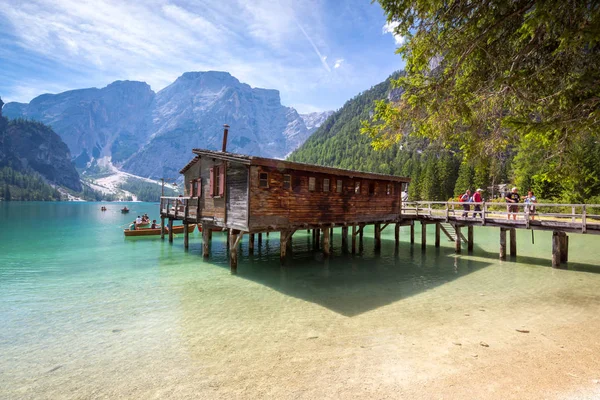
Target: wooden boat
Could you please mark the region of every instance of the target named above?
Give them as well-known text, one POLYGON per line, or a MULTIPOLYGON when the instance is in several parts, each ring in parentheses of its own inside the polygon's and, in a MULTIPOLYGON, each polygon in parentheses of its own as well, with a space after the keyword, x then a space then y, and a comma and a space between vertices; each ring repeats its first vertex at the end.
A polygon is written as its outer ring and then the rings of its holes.
POLYGON ((130 210, 129 209, 125 207, 126 208, 121 209, 121 213, 126 214, 124 213, 129 213, 130 210))
MULTIPOLYGON (((125 229, 123 234, 127 237, 140 236, 149 236, 160 235, 161 228, 151 229, 153 228, 142 228, 134 230, 125 229)), ((184 229, 184 225, 173 226, 173 234, 179 234, 183 233, 184 229)), ((192 233, 196 226, 190 223, 189 228, 189 232, 192 233)), ((165 235, 168 232, 165 228, 165 235)))

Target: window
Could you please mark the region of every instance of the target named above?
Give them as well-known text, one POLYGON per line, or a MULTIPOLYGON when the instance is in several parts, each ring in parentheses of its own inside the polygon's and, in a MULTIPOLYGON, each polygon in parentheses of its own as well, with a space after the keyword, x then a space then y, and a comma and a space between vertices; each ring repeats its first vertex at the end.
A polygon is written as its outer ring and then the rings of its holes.
POLYGON ((213 196, 219 196, 221 187, 221 179, 219 179, 220 175, 220 171, 221 167, 219 166, 215 166, 213 170, 215 172, 213 173, 214 179, 213 196))
POLYGON ((316 178, 314 177, 309 177, 309 191, 315 191, 316 182, 316 178))
POLYGON ((372 183, 369 183, 369 195, 374 195, 376 192, 376 184, 374 182, 370 182, 372 183))
POLYGON ((286 189, 286 190, 291 188, 291 175, 288 174, 284 174, 283 179, 283 188, 286 189))
POLYGON ((329 192, 330 190, 330 179, 326 178, 324 179, 323 180, 323 192, 329 192))
POLYGON ((340 179, 338 179, 336 183, 336 192, 338 193, 342 193, 343 187, 343 181, 340 179))
POLYGON ((386 195, 388 195, 392 194, 392 188, 391 184, 388 183, 386 186, 386 195))
POLYGON ((268 177, 268 173, 262 172, 260 173, 259 174, 259 187, 264 188, 268 188, 269 186, 268 177))
POLYGON ((198 197, 198 187, 199 183, 197 179, 190 181, 190 189, 189 196, 192 197, 198 197))
POLYGON ((360 192, 360 181, 356 181, 355 183, 354 190, 356 194, 359 194, 360 192))

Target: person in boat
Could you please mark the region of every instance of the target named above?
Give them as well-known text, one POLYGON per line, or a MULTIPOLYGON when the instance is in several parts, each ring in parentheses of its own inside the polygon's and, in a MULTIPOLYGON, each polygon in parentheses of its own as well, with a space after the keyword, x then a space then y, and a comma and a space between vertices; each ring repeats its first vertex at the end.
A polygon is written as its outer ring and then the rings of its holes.
POLYGON ((139 216, 138 216, 135 221, 136 226, 137 225, 142 224, 142 218, 139 216))
POLYGON ((160 225, 156 223, 156 220, 153 220, 152 222, 151 229, 155 229, 160 228, 160 225))
POLYGON ((129 229, 131 231, 136 230, 136 221, 134 221, 130 224, 129 229))

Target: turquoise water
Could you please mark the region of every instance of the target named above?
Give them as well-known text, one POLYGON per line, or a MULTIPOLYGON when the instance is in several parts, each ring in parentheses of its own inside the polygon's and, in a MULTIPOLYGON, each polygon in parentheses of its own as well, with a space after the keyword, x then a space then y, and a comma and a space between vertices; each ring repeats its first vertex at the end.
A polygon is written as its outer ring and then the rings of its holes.
MULTIPOLYGON (((510 323, 543 326, 548 331, 582 323, 591 329, 599 325, 597 313, 600 302, 600 237, 570 234, 570 262, 566 271, 550 269, 550 233, 536 232, 534 245, 529 231, 518 231, 518 259, 498 262, 498 229, 476 228, 474 254, 455 257, 452 243, 442 240, 442 248, 434 249, 433 229, 428 230, 429 247, 422 253, 418 226, 415 245, 410 245, 407 227, 402 229, 400 247, 395 250, 391 226, 383 232, 383 245, 379 254, 373 251, 372 231, 366 230, 364 250, 356 256, 341 253, 339 229, 335 231, 331 258, 312 250, 310 235, 301 230, 294 235, 292 254, 284 268, 280 266, 278 234, 272 234, 249 256, 246 239, 242 243, 237 276, 229 275, 224 234, 214 233, 210 260, 202 260, 200 233, 192 234, 189 251, 184 251, 181 234, 172 245, 158 238, 124 238, 121 228, 142 212, 158 218, 158 204, 130 203, 131 212, 123 216, 119 211, 123 203, 107 204, 109 211, 100 213, 100 203, 0 203, 0 261, 0 398, 192 397, 202 392, 205 397, 337 397, 328 381, 339 369, 359 363, 371 380, 403 385, 403 377, 422 374, 432 366, 412 364, 396 376, 378 376, 382 363, 390 362, 387 345, 401 350, 404 341, 395 334, 414 335, 412 347, 431 346, 442 337, 449 337, 446 326, 469 337, 476 331, 467 330, 471 325, 493 337, 493 330, 510 323), (492 321, 458 322, 468 308, 489 307, 492 321), (363 358, 352 351, 385 341, 380 359, 363 358), (297 382, 292 389, 277 391, 287 379, 285 371, 294 371, 297 382), (311 384, 311 392, 300 391, 301 384, 311 384), (554 313, 569 306, 569 314, 554 313)), ((363 394, 360 384, 344 383, 355 394, 363 394)), ((394 365, 403 365, 407 357, 400 357, 394 365)))

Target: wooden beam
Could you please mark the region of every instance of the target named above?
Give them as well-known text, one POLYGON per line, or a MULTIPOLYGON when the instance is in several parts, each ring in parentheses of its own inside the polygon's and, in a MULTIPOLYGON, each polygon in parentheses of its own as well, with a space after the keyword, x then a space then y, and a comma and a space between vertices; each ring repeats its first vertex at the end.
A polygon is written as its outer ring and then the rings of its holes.
POLYGON ((500 260, 506 260, 506 229, 504 228, 500 228, 500 245, 499 256, 500 260))
POLYGON ((560 232, 561 242, 561 246, 560 250, 561 256, 561 263, 565 263, 568 262, 568 244, 569 238, 566 233, 562 232, 560 232))
POLYGON ((347 226, 343 226, 341 229, 342 243, 342 251, 346 253, 348 252, 348 230, 349 230, 347 226))
POLYGON ((473 230, 474 229, 473 226, 468 226, 467 229, 467 242, 468 252, 472 252, 473 250, 474 245, 473 230))
POLYGON ((229 245, 230 251, 229 249, 230 263, 230 270, 231 274, 237 274, 238 256, 238 245, 242 236, 244 236, 240 233, 238 234, 236 230, 231 229, 229 235, 229 245))
POLYGON ((281 264, 284 264, 287 252, 287 250, 288 244, 287 246, 289 232, 288 230, 284 230, 280 232, 280 260, 281 264))
POLYGON ((378 251, 381 249, 381 226, 379 223, 375 223, 377 224, 374 224, 374 241, 375 239, 374 248, 377 252, 378 251))
POLYGON ((456 234, 455 241, 455 252, 456 254, 460 254, 461 252, 461 242, 462 244, 461 235, 461 227, 457 225, 455 227, 456 234))
POLYGON ((357 231, 357 227, 354 223, 352 226, 352 238, 351 236, 352 244, 352 254, 355 254, 356 252, 356 241, 357 231))
POLYGON ((202 230, 203 250, 203 256, 204 258, 208 258, 210 253, 210 247, 209 232, 211 228, 208 224, 202 224, 202 230))
POLYGON ((440 247, 441 225, 438 221, 436 224, 435 233, 435 247, 438 248, 440 247))
POLYGON ((415 234, 414 227, 414 220, 411 220, 410 229, 410 243, 413 244, 414 244, 414 238, 415 234))
POLYGON ((189 225, 188 223, 184 221, 184 249, 189 249, 189 225))
POLYGON ((395 246, 397 247, 399 246, 400 234, 400 223, 396 223, 395 226, 395 233, 394 231, 395 237, 395 246))
POLYGON ((258 247, 260 248, 262 244, 262 233, 258 233, 258 247))
POLYGON ((322 229, 318 228, 316 230, 315 242, 314 243, 314 248, 318 250, 320 248, 321 234, 321 230, 322 229))
POLYGON ((248 246, 249 254, 253 254, 254 253, 255 235, 254 233, 251 233, 247 236, 249 236, 249 241, 248 246))
POLYGON ((168 235, 168 239, 169 243, 173 243, 173 219, 171 218, 169 218, 168 235))
POLYGON ((556 231, 553 232, 552 241, 552 267, 555 268, 559 268, 561 263, 561 239, 560 232, 556 231))
POLYGON ((510 242, 510 256, 512 257, 516 257, 517 255, 517 247, 516 230, 515 228, 511 228, 509 232, 510 242))
POLYGON ((329 227, 325 227, 324 229, 323 227, 323 252, 325 256, 331 255, 330 254, 330 229, 329 227))
POLYGON ((421 246, 422 250, 425 250, 426 248, 427 231, 426 226, 428 225, 424 222, 426 221, 421 221, 421 246))
POLYGON ((381 232, 390 224, 388 223, 384 223, 386 224, 382 226, 384 227, 381 227, 380 232, 381 232))
POLYGON ((165 235, 165 218, 163 217, 161 217, 161 239, 165 240, 164 239, 165 235))

